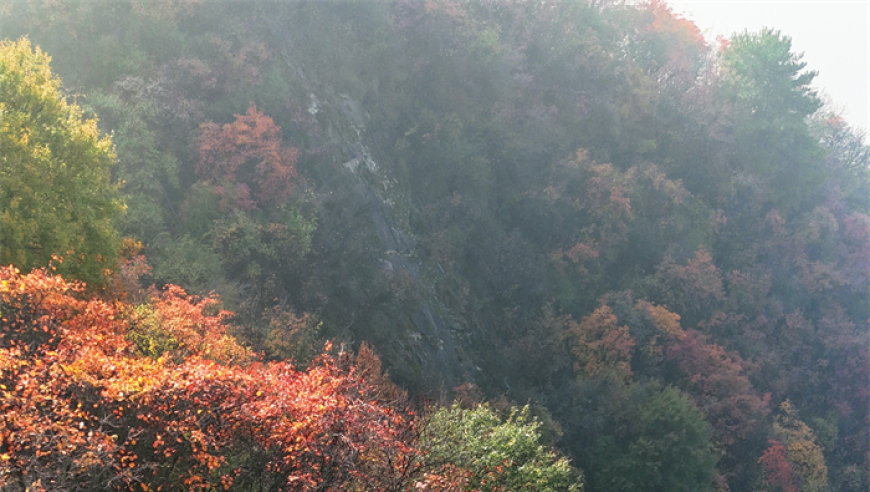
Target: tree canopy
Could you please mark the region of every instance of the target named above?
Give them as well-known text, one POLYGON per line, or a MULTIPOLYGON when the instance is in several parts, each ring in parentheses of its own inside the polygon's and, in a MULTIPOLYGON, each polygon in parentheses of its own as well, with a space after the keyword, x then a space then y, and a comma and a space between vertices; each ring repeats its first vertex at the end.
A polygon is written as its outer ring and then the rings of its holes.
POLYGON ((112 269, 121 244, 115 221, 124 209, 117 186, 112 183, 110 171, 115 159, 110 137, 101 135, 95 119, 83 117, 82 111, 76 104, 68 102, 61 92, 61 82, 50 70, 50 57, 38 48, 34 49, 26 38, 16 42, 0 40, 0 174, 0 264, 14 264, 24 270, 48 266, 54 254, 64 259, 58 270, 82 281, 100 284, 104 282, 104 269, 112 269))
MULTIPOLYGON (((129 241, 107 284, 92 297, 70 286, 72 300, 50 313, 9 352, 5 386, 19 383, 34 391, 7 397, 31 422, 39 453, 103 474, 110 462, 154 483, 223 486, 223 474, 238 488, 363 488, 364 479, 390 490, 466 490, 528 486, 587 490, 866 491, 870 482, 870 328, 870 147, 865 136, 819 98, 812 69, 776 29, 732 34, 708 46, 699 28, 661 1, 390 0, 381 2, 205 2, 193 0, 9 0, 0 9, 0 37, 26 38, 53 56, 50 73, 46 54, 24 41, 4 41, 3 97, 23 101, 14 112, 3 99, 0 259, 26 272, 6 275, 33 297, 10 291, 2 318, 51 295, 27 282, 99 282, 117 250, 116 226, 129 241), (77 423, 70 394, 97 408, 84 427, 104 437, 105 448, 64 456, 46 422, 77 423), (84 372, 68 374, 75 349, 97 355, 91 332, 118 351, 84 372), (127 364, 155 383, 131 402, 113 397, 117 385, 139 388, 134 376, 109 370, 127 364), (127 411, 138 405, 176 427, 132 419, 127 411), (154 438, 133 443, 92 418, 154 438), (200 384, 244 410, 235 413, 193 388, 200 384), (38 337, 56 325, 71 327, 56 346, 38 337), (41 271, 55 254, 63 280, 41 271), (124 449, 126 467, 105 449, 124 449), (299 402, 282 392, 281 385, 296 388, 299 402), (88 308, 115 320, 88 319, 88 308), (360 414, 369 404, 376 422, 360 414), (120 215, 119 192, 129 205, 120 215)), ((17 472, 48 466, 15 433, 17 472)), ((27 308, 14 318, 34 321, 27 308)))

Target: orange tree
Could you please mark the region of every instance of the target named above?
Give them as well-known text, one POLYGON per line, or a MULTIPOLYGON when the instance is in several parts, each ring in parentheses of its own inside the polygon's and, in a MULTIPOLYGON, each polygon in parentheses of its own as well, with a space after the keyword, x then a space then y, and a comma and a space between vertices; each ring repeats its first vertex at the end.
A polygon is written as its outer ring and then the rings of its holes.
POLYGON ((151 292, 149 301, 136 307, 126 302, 84 298, 82 286, 38 270, 24 276, 11 266, 0 269, 0 490, 191 490, 253 488, 273 490, 397 490, 407 484, 416 470, 412 416, 390 403, 376 384, 381 376, 357 369, 347 354, 322 355, 307 372, 297 371, 290 363, 263 363, 226 333, 224 318, 229 314, 216 309, 214 298, 193 298, 177 287, 151 292))

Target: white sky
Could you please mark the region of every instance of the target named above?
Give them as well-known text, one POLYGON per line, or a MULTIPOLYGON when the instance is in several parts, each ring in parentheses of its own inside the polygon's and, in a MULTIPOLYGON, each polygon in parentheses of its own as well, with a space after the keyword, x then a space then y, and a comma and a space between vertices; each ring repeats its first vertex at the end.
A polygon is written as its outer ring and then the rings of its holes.
POLYGON ((756 31, 768 26, 792 37, 792 52, 804 54, 803 61, 807 62, 807 69, 819 71, 813 84, 845 118, 853 128, 870 131, 870 0, 666 0, 673 12, 693 21, 701 30, 709 41, 714 41, 718 34, 728 38, 735 32, 756 31))

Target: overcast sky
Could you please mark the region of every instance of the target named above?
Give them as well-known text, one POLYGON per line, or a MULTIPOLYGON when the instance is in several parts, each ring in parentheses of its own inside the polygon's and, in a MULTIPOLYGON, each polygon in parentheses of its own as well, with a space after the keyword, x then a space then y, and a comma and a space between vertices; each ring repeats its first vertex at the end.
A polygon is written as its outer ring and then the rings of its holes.
POLYGON ((852 126, 867 131, 870 127, 870 0, 666 0, 675 12, 695 22, 710 42, 718 35, 730 37, 733 32, 757 31, 764 27, 774 28, 791 37, 793 52, 802 53, 808 69, 819 71, 813 86, 822 91, 852 126))

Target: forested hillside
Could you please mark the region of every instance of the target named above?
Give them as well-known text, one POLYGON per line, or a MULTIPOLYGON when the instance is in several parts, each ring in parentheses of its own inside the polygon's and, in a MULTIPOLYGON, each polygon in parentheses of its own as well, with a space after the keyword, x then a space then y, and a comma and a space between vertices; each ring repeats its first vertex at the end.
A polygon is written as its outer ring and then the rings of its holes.
POLYGON ((706 44, 698 28, 658 1, 387 0, 372 2, 177 0, 10 0, 0 5, 0 275, 0 408, 0 490, 211 490, 493 490, 863 492, 870 488, 870 150, 865 137, 824 105, 811 86, 814 76, 775 27, 706 44))

